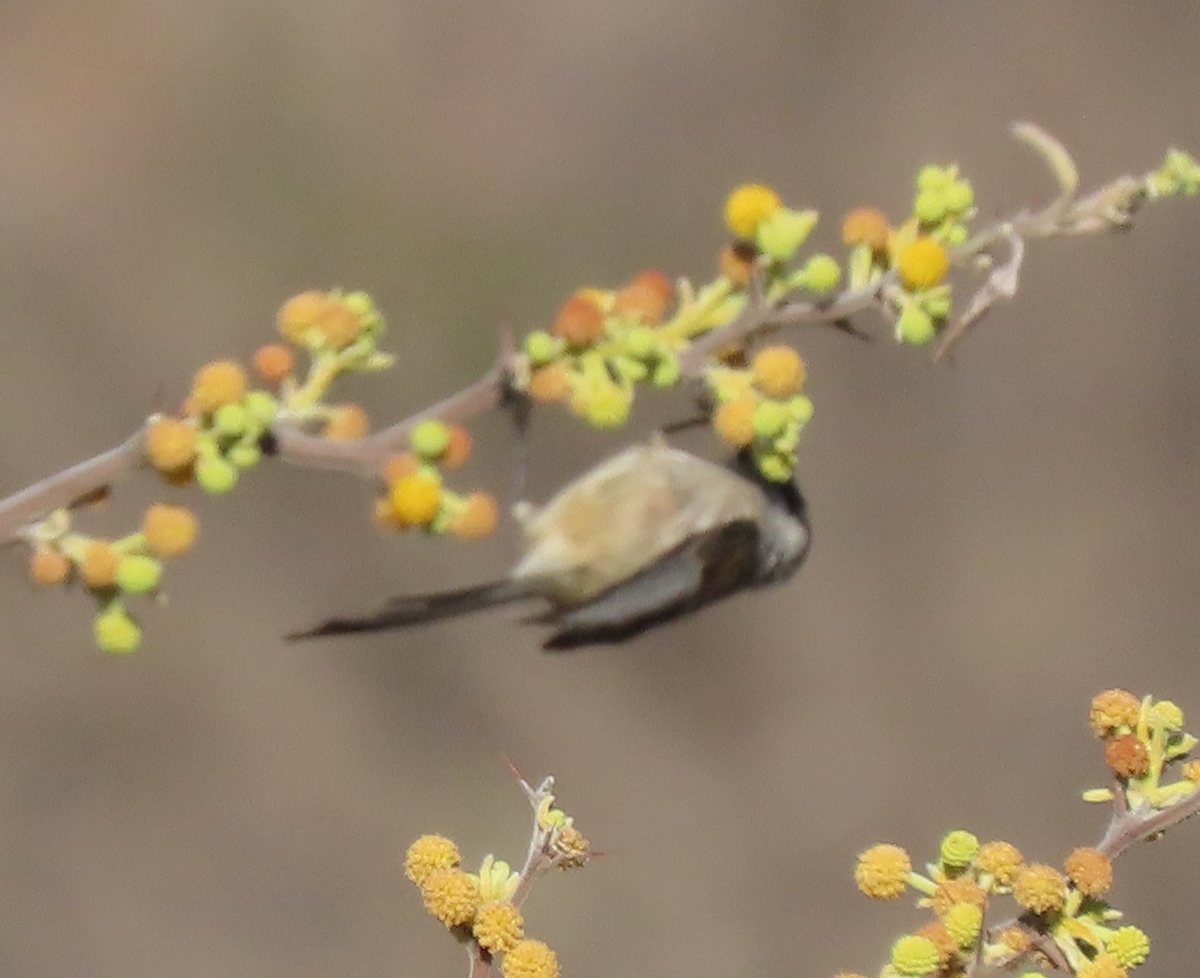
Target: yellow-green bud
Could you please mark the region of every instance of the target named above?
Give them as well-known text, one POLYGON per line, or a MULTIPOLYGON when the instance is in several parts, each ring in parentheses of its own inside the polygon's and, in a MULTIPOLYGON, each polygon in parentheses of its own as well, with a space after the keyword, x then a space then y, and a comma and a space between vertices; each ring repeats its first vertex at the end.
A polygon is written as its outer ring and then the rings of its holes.
POLYGON ((544 365, 550 362, 560 355, 565 347, 565 343, 561 339, 551 336, 547 331, 537 330, 527 335, 524 342, 524 350, 532 366, 536 367, 544 365))
POLYGON ((943 195, 943 199, 947 210, 956 214, 962 214, 969 210, 974 204, 974 195, 972 185, 967 181, 961 180, 956 182, 946 189, 943 195))
POLYGON ((121 590, 135 594, 145 594, 153 592, 158 586, 163 572, 163 566, 157 559, 143 555, 133 554, 122 557, 118 565, 116 583, 121 590))
POLYGON ((672 386, 681 378, 681 365, 677 355, 670 353, 663 356, 654 367, 651 379, 654 386, 661 388, 668 388, 672 386))
POLYGON ((373 315, 376 311, 375 305, 372 298, 367 292, 359 290, 351 292, 344 296, 343 302, 353 313, 361 318, 373 315))
POLYGON ((249 416, 241 403, 230 403, 218 407, 213 416, 213 428, 222 435, 237 436, 245 431, 249 416))
POLYGON ((421 458, 428 461, 436 460, 442 456, 448 448, 451 440, 451 434, 449 429, 442 421, 435 419, 427 419, 417 424, 411 433, 410 442, 413 451, 421 458))
POLYGON ((979 852, 979 841, 972 833, 962 830, 955 830, 943 837, 940 847, 940 859, 943 866, 950 869, 962 869, 969 865, 979 852))
POLYGON ((920 303, 925 312, 935 319, 945 319, 950 313, 952 306, 952 295, 949 285, 941 285, 930 289, 921 296, 920 303))
POLYGON ((841 278, 841 268, 835 259, 825 254, 818 254, 811 257, 804 267, 802 274, 805 287, 817 295, 822 295, 832 291, 838 286, 841 278))
POLYGON ((782 434, 791 418, 786 406, 778 401, 770 400, 761 400, 756 407, 752 420, 752 425, 757 436, 765 440, 770 440, 782 434))
POLYGON ((937 334, 931 317, 914 302, 906 303, 896 323, 895 332, 897 341, 915 345, 920 345, 930 342, 937 334))
POLYGON ((779 208, 759 224, 756 236, 756 243, 760 251, 776 261, 785 262, 791 259, 810 234, 818 221, 818 213, 812 210, 796 211, 786 208, 779 208))
POLYGON ((129 654, 137 650, 141 641, 141 629, 128 614, 121 603, 113 603, 99 614, 94 621, 94 637, 99 648, 108 654, 117 655, 129 654))
POLYGON ((946 204, 944 191, 938 190, 926 190, 918 193, 914 201, 913 213, 922 224, 930 225, 939 223, 944 217, 948 209, 946 204))
POLYGON ((243 441, 232 446, 227 453, 227 460, 239 469, 251 469, 261 461, 262 451, 257 443, 252 441, 248 442, 243 441))
POLYGON ((788 412, 801 428, 809 423, 814 413, 814 406, 810 398, 804 395, 800 395, 790 399, 787 403, 788 412))
POLYGON ((278 411, 278 404, 274 397, 264 391, 257 390, 248 392, 242 403, 247 414, 259 429, 265 428, 274 422, 278 411))
POLYGON ((794 471, 795 461, 793 457, 773 451, 764 451, 755 453, 755 461, 764 477, 773 482, 783 483, 791 479, 794 471))
POLYGON ((654 355, 656 348, 656 340, 653 329, 643 326, 638 326, 629 330, 624 339, 625 350, 628 355, 638 360, 648 360, 654 355))
POLYGON ((1147 935, 1137 927, 1125 926, 1116 930, 1107 943, 1105 949, 1117 959, 1123 968, 1129 969, 1137 967, 1145 961, 1150 951, 1150 943, 1147 935))
POLYGON ((941 191, 949 186, 954 182, 955 176, 951 169, 932 165, 926 165, 919 172, 916 179, 916 186, 919 191, 941 191))
POLYGON ((197 482, 201 489, 213 495, 219 495, 229 492, 236 486, 239 476, 237 467, 221 457, 201 457, 196 463, 196 476, 197 482))
POLYGON ((947 226, 941 230, 938 236, 945 246, 949 249, 957 247, 966 242, 969 236, 969 232, 966 226, 962 224, 956 223, 947 226))
POLYGON ((918 935, 907 935, 900 938, 894 943, 891 953, 891 964, 898 974, 907 978, 916 978, 933 973, 940 966, 940 957, 937 946, 929 938, 918 935))

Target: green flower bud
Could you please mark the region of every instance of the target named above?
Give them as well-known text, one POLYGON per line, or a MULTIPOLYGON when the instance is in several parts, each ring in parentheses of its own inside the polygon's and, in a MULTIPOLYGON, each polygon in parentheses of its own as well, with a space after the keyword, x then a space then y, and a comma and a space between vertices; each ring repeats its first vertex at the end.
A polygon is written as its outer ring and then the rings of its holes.
POLYGON ((929 290, 921 296, 920 303, 925 312, 935 319, 945 319, 952 310, 952 297, 950 287, 946 284, 929 290))
POLYGON ((221 457, 200 457, 196 464, 196 481, 203 490, 213 495, 219 495, 229 492, 236 486, 239 476, 237 467, 221 457))
POLYGON ((93 623, 94 638, 99 648, 104 652, 114 655, 125 655, 136 651, 140 645, 142 635, 140 627, 128 614, 122 604, 115 602, 97 616, 93 623))
POLYGON ((121 590, 133 594, 149 594, 158 588, 164 568, 159 560, 145 555, 132 554, 122 557, 118 565, 116 583, 121 590))
POLYGON ((932 319, 917 303, 913 302, 905 305, 895 325, 895 333, 897 341, 914 345, 922 345, 929 342, 935 338, 936 332, 932 319))
POLYGON ((917 189, 922 192, 929 191, 941 191, 953 183, 956 176, 955 168, 944 168, 934 165, 926 165, 919 172, 916 179, 917 189))
POLYGON ((755 452, 755 461, 764 477, 773 482, 783 483, 789 481, 792 477, 795 465, 794 457, 773 451, 755 452))
POLYGON ((782 434, 790 420, 790 415, 786 406, 782 403, 772 400, 761 400, 755 409, 752 421, 752 425, 757 436, 765 440, 771 440, 782 434))
POLYGON ((819 220, 815 210, 796 211, 786 208, 779 208, 759 225, 756 236, 756 243, 760 251, 776 261, 783 262, 789 261, 808 237, 819 220))
POLYGON ((226 454, 227 460, 239 469, 251 469, 261 461, 262 451, 256 441, 243 441, 232 446, 226 454))
POLYGON ((654 367, 651 380, 655 387, 668 388, 677 383, 681 375, 681 365, 677 356, 673 353, 668 353, 663 356, 654 367))
POLYGON ((652 329, 644 326, 638 326, 629 330, 624 338, 624 345, 626 353, 632 358, 643 361, 651 359, 656 352, 657 340, 652 329))
POLYGON ((411 433, 410 442, 413 451, 421 458, 428 461, 439 459, 446 451, 449 446, 451 438, 450 430, 442 421, 435 419, 427 419, 417 424, 411 433))
POLYGON ((818 295, 824 295, 837 287, 841 278, 841 268, 835 259, 828 255, 818 254, 811 257, 802 271, 803 280, 806 288, 818 295))
POLYGON ((649 374, 649 368, 642 362, 629 356, 616 356, 610 360, 610 364, 614 367, 618 375, 627 383, 636 383, 645 379, 649 374))
POLYGON ((246 429, 249 418, 244 406, 238 402, 220 406, 213 414, 213 427, 221 435, 235 437, 243 433, 246 429))
POLYGON ((536 367, 545 365, 558 357, 565 347, 564 342, 545 331, 537 330, 528 334, 524 341, 524 350, 532 366, 536 367))
POLYGON ((940 957, 937 947, 929 938, 918 935, 907 935, 900 938, 894 943, 891 954, 891 965, 899 975, 909 978, 916 978, 932 973, 938 969, 940 962, 940 957))
POLYGON ((961 215, 971 209, 974 203, 974 193, 971 184, 965 180, 960 180, 948 187, 943 195, 946 210, 952 213, 961 215))
POLYGON ((964 225, 956 223, 944 227, 937 236, 948 249, 956 247, 966 242, 969 236, 969 229, 964 225))
POLYGON ((914 201, 913 213, 922 224, 931 225, 939 223, 945 215, 948 209, 943 190, 927 190, 918 193, 914 201))
POLYGON ((808 424, 814 414, 814 406, 810 398, 800 394, 788 401, 787 405, 790 416, 802 427, 808 424))
POLYGON ((346 294, 343 300, 348 308, 360 318, 372 316, 376 313, 376 308, 372 298, 367 292, 359 290, 346 294))
POLYGON ((969 865, 979 852, 979 842, 976 836, 964 830, 955 830, 943 837, 940 847, 940 859, 943 866, 952 869, 962 869, 969 865))
POLYGON ((279 405, 275 398, 267 392, 259 390, 253 390, 246 395, 242 403, 247 415, 259 430, 267 428, 274 422, 278 412, 279 405))

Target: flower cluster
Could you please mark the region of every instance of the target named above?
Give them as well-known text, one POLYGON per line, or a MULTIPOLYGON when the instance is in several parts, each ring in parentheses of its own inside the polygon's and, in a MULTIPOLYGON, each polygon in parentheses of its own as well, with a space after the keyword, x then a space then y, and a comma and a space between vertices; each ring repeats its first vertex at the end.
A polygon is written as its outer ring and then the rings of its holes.
POLYGON ((449 839, 438 835, 424 835, 410 845, 404 859, 405 876, 420 888, 426 909, 462 940, 470 943, 473 957, 489 961, 502 955, 501 970, 504 978, 556 978, 560 970, 555 952, 542 941, 527 938, 520 904, 536 878, 552 868, 581 867, 587 860, 590 846, 568 816, 554 806, 553 779, 548 778, 536 788, 521 782, 534 810, 533 831, 524 870, 515 873, 507 863, 486 855, 477 874, 462 870, 459 848, 449 839))
POLYGON ((584 289, 573 294, 560 308, 550 329, 531 332, 523 343, 529 371, 525 384, 528 395, 539 403, 567 403, 572 411, 598 429, 617 428, 626 423, 632 406, 636 383, 648 381, 658 387, 671 387, 680 377, 679 351, 681 344, 677 333, 662 329, 664 317, 675 301, 674 287, 662 272, 644 270, 619 290, 584 289))
POLYGON ((120 539, 97 538, 74 530, 70 510, 60 509, 27 530, 26 539, 31 548, 29 571, 31 580, 42 587, 77 583, 93 597, 98 607, 93 624, 94 637, 100 649, 111 654, 130 654, 140 646, 142 634, 140 626, 127 607, 129 598, 156 595, 162 576, 164 559, 183 555, 192 548, 198 532, 198 520, 186 507, 155 503, 144 512, 140 529, 120 539))
POLYGON ((959 974, 977 958, 994 967, 1012 967, 1035 951, 1044 952, 1048 941, 1076 974, 1090 978, 1123 978, 1126 971, 1142 963, 1150 951, 1148 939, 1139 928, 1110 926, 1121 915, 1103 900, 1112 885, 1112 865, 1108 855, 1094 848, 1078 848, 1067 857, 1062 870, 1046 864, 1027 863, 1018 848, 1005 841, 981 843, 972 833, 956 829, 942 838, 937 861, 926 866, 926 874, 914 873, 909 855, 897 845, 875 845, 860 855, 854 876, 860 891, 877 899, 895 899, 911 888, 919 895, 918 905, 932 910, 933 920, 893 943, 890 964, 894 974, 910 977, 959 974), (1011 896, 1021 914, 1012 924, 992 934, 983 924, 995 896, 1011 896))
POLYGON ((1169 808, 1193 796, 1200 784, 1200 762, 1187 758, 1197 744, 1197 738, 1185 732, 1183 712, 1173 703, 1166 700, 1155 701, 1149 696, 1139 699, 1127 690, 1113 689, 1097 695, 1091 704, 1090 723, 1096 735, 1103 740, 1105 761, 1117 780, 1117 788, 1096 788, 1084 792, 1083 799, 1093 802, 1111 802, 1120 791, 1129 810, 1169 808), (1164 770, 1175 765, 1180 777, 1164 781, 1164 770))
POLYGON ((707 372, 707 380, 717 407, 713 416, 714 429, 723 441, 740 449, 749 449, 766 478, 778 481, 789 479, 796 464, 796 450, 802 431, 814 415, 812 402, 803 392, 807 369, 799 354, 788 346, 772 346, 758 350, 748 368, 713 366, 707 372))
POLYGON ((436 419, 427 419, 414 426, 410 438, 410 451, 391 457, 382 472, 387 491, 376 503, 376 524, 385 529, 421 528, 431 533, 450 533, 464 540, 478 539, 491 533, 498 523, 498 506, 493 496, 482 491, 463 495, 453 492, 444 485, 442 471, 455 469, 464 464, 471 454, 473 442, 469 433, 461 425, 448 425, 436 419))

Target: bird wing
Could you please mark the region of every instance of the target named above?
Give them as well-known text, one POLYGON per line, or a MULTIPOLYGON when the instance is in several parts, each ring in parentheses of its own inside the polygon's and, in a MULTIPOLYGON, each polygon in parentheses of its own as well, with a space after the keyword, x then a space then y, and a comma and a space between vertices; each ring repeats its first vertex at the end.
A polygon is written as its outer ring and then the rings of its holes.
POLYGON ((558 626, 543 647, 548 651, 561 651, 591 644, 620 642, 726 596, 755 581, 760 530, 753 520, 737 520, 690 537, 657 563, 581 605, 561 607, 538 619, 558 626))

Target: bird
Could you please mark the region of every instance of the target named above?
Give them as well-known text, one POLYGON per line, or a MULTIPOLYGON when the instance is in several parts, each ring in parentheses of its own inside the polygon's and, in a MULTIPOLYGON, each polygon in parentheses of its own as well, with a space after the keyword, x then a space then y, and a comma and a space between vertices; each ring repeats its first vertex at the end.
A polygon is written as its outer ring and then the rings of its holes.
POLYGON ((524 620, 554 627, 542 648, 559 652, 588 645, 618 643, 686 615, 743 590, 788 580, 808 557, 812 536, 806 501, 795 478, 781 483, 766 479, 748 452, 740 450, 726 465, 713 462, 655 439, 625 448, 569 483, 540 508, 521 502, 514 513, 525 534, 525 551, 506 578, 460 589, 392 598, 379 610, 358 616, 332 618, 287 638, 304 639, 401 628, 459 616, 508 603, 541 600, 545 609, 524 620))

